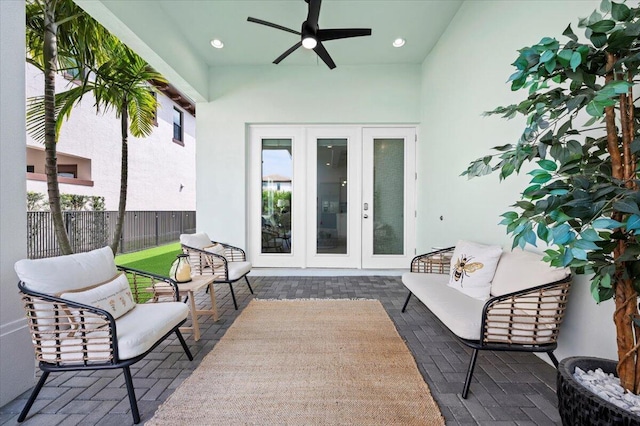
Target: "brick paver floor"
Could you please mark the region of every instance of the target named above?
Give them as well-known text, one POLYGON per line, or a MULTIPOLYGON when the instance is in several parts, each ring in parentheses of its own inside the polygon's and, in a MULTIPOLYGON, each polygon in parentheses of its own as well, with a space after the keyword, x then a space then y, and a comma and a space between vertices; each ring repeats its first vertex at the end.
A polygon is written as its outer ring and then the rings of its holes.
MULTIPOLYGON (((413 297, 405 314, 400 312, 407 293, 398 276, 289 277, 255 276, 250 278, 256 297, 265 299, 320 298, 368 298, 380 300, 408 345, 445 418, 448 425, 541 425, 560 424, 555 393, 555 370, 533 354, 480 351, 468 399, 463 400, 460 395, 469 359, 470 351, 436 320, 420 302, 413 297)), ((109 425, 120 426, 132 423, 128 398, 121 370, 52 373, 23 425, 109 425)), ((194 357, 194 362, 189 362, 176 339, 172 337, 131 368, 141 416, 141 424, 150 419, 157 408, 196 367, 212 349, 241 311, 253 297, 244 284, 240 283, 235 287, 240 310, 234 311, 227 285, 216 286, 220 319, 215 324, 210 317, 201 317, 202 338, 196 343, 190 334, 184 334, 194 357)), ((0 425, 14 425, 20 411, 29 395, 30 390, 0 409, 0 425)), ((198 297, 198 303, 204 307, 210 302, 204 291, 198 297)))

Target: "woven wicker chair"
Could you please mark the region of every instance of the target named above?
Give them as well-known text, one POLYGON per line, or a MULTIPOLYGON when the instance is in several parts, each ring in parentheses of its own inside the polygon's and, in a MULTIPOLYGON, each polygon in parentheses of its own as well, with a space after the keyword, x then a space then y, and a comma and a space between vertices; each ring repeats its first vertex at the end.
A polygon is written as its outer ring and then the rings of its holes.
POLYGON ((193 234, 181 234, 180 239, 183 253, 188 254, 192 270, 192 275, 214 275, 214 283, 227 283, 229 287, 235 309, 237 310, 238 306, 233 286, 238 280, 244 279, 252 295, 254 294, 247 275, 251 270, 252 264, 247 261, 245 252, 240 248, 211 240, 206 233, 197 233, 193 234))
MULTIPOLYGON (((553 353, 557 346, 558 333, 565 314, 572 278, 569 273, 564 279, 489 298, 481 309, 481 318, 471 318, 476 312, 468 311, 461 314, 469 316, 468 321, 473 324, 480 323, 479 339, 464 338, 454 333, 461 342, 472 349, 471 357, 462 393, 463 398, 467 397, 479 350, 533 352, 546 352, 557 369, 558 361, 553 353)), ((439 278, 437 284, 427 283, 423 288, 421 283, 416 288, 416 282, 421 274, 450 274, 450 262, 454 246, 417 256, 411 261, 411 272, 403 276, 403 281, 410 290, 402 309, 404 313, 413 294, 412 289, 423 292, 419 297, 427 306, 434 301, 426 300, 429 296, 429 289, 436 285, 446 285, 447 278, 439 278)), ((450 328, 446 323, 450 316, 435 314, 445 327, 450 328)), ((457 296, 462 294, 453 289, 452 294, 457 296)), ((527 274, 527 270, 521 270, 522 275, 527 274)), ((515 283, 520 277, 513 277, 515 283)))
POLYGON ((114 369, 122 368, 128 393, 134 423, 140 423, 140 418, 130 369, 131 365, 141 360, 171 334, 176 335, 189 360, 193 358, 178 327, 187 319, 188 307, 178 300, 178 285, 172 280, 142 271, 116 266, 111 249, 107 247, 89 252, 37 260, 26 259, 17 262, 15 268, 20 281, 18 285, 24 305, 37 360, 43 373, 18 418, 18 422, 23 422, 51 372, 114 369), (153 303, 155 285, 174 288, 174 296, 169 302, 153 303), (114 285, 119 288, 114 297, 114 285), (90 298, 94 303, 87 303, 90 298))

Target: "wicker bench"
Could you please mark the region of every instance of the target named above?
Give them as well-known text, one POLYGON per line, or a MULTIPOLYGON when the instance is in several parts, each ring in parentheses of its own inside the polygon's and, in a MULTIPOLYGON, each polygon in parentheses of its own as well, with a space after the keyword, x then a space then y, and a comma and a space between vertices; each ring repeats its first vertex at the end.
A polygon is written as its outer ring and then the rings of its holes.
POLYGON ((491 297, 487 300, 476 299, 448 286, 451 268, 450 264, 454 246, 417 256, 412 260, 410 272, 403 274, 402 281, 409 293, 402 309, 404 313, 411 297, 415 296, 464 344, 473 349, 462 393, 463 398, 467 397, 477 357, 479 350, 536 352, 546 352, 557 368, 558 362, 553 353, 557 346, 557 338, 564 315, 572 277, 568 270, 548 267, 537 254, 520 250, 502 253, 491 287, 491 297))

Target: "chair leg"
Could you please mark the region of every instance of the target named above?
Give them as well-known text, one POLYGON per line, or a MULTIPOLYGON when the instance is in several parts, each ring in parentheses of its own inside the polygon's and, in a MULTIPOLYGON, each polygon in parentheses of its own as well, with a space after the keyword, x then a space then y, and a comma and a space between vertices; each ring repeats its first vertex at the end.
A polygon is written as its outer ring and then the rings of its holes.
POLYGON ((232 283, 229 283, 230 291, 233 301, 235 309, 236 310, 238 310, 238 307, 236 299, 233 288, 232 283))
POLYGON ((137 402, 133 385, 132 377, 129 366, 125 366, 127 367, 123 367, 124 377, 125 375, 125 381, 128 393, 130 405, 131 407, 134 424, 138 424, 140 421, 140 417, 138 409, 137 402))
POLYGON ((462 396, 463 399, 466 399, 468 394, 469 389, 477 358, 478 353, 478 349, 473 349, 473 351, 470 362, 465 382, 463 389, 462 396))
POLYGON ((403 312, 404 313, 411 297, 412 296, 412 292, 409 292, 409 293, 404 304, 401 312, 403 312))
POLYGON ((177 327, 176 329, 176 334, 188 358, 191 362, 193 359, 193 357, 180 331, 177 327))
POLYGON ((559 363, 557 359, 553 353, 553 351, 548 351, 547 354, 551 360, 557 370, 559 363))
POLYGON ((20 414, 17 420, 19 422, 23 422, 25 419, 29 411, 36 399, 39 393, 47 379, 50 373, 51 372, 44 371, 41 376, 32 393, 20 414))
POLYGON ((251 294, 255 294, 254 293, 251 286, 247 276, 245 274, 245 279, 251 294))

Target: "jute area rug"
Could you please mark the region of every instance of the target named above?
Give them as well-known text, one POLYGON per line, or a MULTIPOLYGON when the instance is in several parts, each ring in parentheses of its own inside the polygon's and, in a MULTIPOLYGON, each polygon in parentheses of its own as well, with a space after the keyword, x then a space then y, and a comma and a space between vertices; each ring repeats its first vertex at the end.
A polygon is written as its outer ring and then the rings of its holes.
POLYGON ((147 425, 221 425, 244 424, 279 425, 444 425, 444 420, 407 347, 378 300, 252 300, 213 349, 193 372, 159 408, 147 425))

